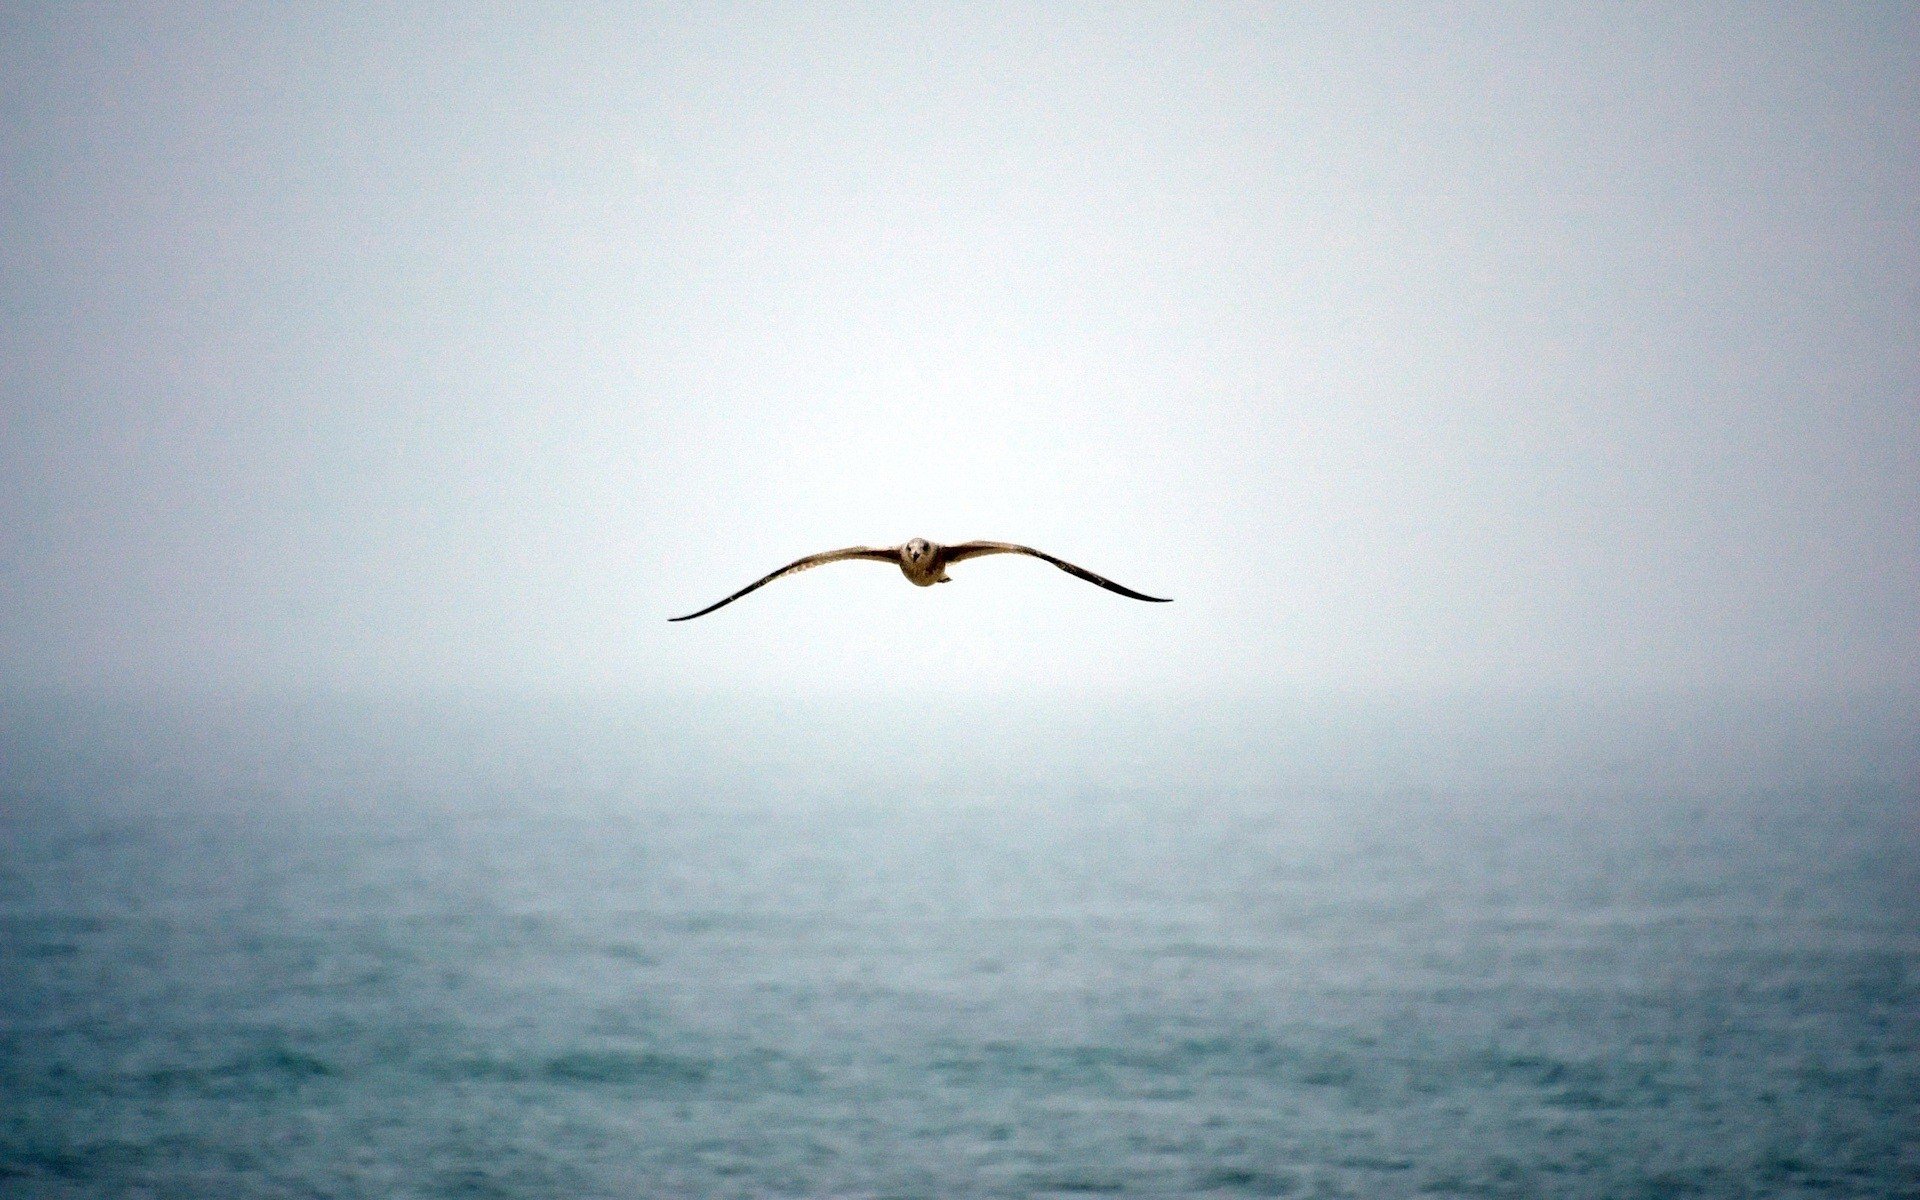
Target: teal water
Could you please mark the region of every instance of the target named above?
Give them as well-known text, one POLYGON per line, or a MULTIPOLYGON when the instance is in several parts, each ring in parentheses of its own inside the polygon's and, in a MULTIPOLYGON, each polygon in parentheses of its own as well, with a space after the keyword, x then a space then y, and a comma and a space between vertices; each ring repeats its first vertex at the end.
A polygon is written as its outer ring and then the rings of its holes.
POLYGON ((0 1193, 9 1196, 1529 1196, 1920 1196, 1920 863, 1913 797, 1881 790, 1716 796, 1083 792, 707 796, 632 789, 167 784, 134 780, 14 788, 0 818, 0 1193))

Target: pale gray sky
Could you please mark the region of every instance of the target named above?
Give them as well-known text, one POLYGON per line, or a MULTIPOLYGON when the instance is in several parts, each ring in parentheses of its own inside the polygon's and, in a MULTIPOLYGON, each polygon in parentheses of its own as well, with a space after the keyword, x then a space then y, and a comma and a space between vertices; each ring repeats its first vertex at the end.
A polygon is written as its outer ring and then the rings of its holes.
POLYGON ((1567 693, 1912 697, 1920 669, 1920 21, 1908 5, 1533 7, 1032 6, 458 6, 458 15, 356 6, 11 6, 0 20, 0 675, 23 683, 123 681, 359 690, 423 687, 850 698, 943 694, 962 706, 1023 694, 1245 697, 1567 693), (666 624, 804 552, 915 536, 1025 540, 1177 603, 1133 604, 1024 559, 971 562, 930 592, 875 564, 845 564, 785 581, 698 623, 666 624))

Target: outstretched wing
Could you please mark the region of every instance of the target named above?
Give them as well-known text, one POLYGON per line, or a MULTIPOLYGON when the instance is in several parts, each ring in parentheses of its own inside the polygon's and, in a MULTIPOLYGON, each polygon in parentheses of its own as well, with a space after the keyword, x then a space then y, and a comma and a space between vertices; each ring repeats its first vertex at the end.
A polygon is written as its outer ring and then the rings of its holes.
POLYGON ((1071 563, 1027 546, 1009 543, 985 541, 973 541, 946 547, 946 561, 952 563, 992 554, 1021 554, 1041 559, 1072 575, 1119 594, 1139 600, 1153 602, 1170 602, 1170 598, 1161 598, 1142 594, 1071 563))
POLYGON ((710 613, 782 577, 829 563, 852 559, 862 559, 898 563, 899 559, 897 550, 866 547, 851 547, 813 555, 795 561, 771 573, 723 599, 696 612, 679 617, 669 618, 670 621, 685 621, 710 613))

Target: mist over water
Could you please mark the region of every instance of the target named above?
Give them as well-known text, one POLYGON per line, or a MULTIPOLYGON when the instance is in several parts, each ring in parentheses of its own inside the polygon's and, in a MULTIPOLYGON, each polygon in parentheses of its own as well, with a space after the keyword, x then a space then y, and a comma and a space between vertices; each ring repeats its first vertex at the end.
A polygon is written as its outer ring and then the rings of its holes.
POLYGON ((9 1195, 1180 1195, 1905 1195, 1912 1189, 1920 1080, 1920 842, 1912 787, 1899 781, 1674 787, 1573 780, 1385 787, 1115 785, 1042 775, 798 785, 791 770, 692 782, 659 775, 689 724, 612 723, 527 706, 434 728, 311 705, 296 716, 67 723, 65 743, 11 715, 0 862, 0 1166, 9 1195))

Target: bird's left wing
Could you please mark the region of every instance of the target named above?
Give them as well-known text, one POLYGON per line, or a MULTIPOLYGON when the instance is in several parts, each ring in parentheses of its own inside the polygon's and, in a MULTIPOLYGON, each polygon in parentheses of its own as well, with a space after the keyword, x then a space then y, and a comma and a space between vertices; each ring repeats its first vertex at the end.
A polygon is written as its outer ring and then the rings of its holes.
POLYGON ((852 559, 865 559, 898 563, 897 550, 866 547, 849 547, 843 549, 821 553, 799 559, 769 574, 716 603, 693 613, 668 619, 672 621, 685 621, 710 613, 781 577, 833 562, 852 559))
POLYGON ((986 541, 972 541, 946 547, 946 562, 953 563, 991 554, 1021 554, 1041 559, 1072 575, 1119 594, 1142 601, 1163 603, 1170 602, 1170 598, 1159 598, 1140 593, 1062 559, 1024 545, 986 541))

